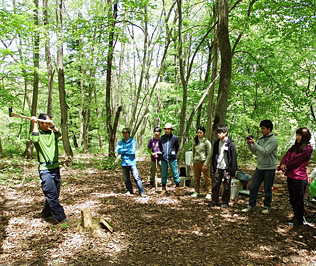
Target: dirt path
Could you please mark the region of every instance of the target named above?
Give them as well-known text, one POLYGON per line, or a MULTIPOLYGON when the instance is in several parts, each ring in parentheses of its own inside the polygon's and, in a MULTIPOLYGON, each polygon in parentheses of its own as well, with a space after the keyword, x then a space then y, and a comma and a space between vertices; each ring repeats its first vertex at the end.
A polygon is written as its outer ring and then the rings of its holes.
MULTIPOLYGON (((316 265, 316 242, 314 236, 315 228, 308 225, 303 228, 293 229, 285 224, 292 214, 286 194, 273 197, 273 210, 267 216, 261 213, 262 197, 258 199, 258 208, 250 215, 242 213, 241 209, 247 205, 248 197, 240 196, 229 208, 223 209, 219 207, 209 208, 203 198, 193 199, 189 198, 194 188, 185 187, 181 189, 182 196, 178 197, 174 196, 174 188, 169 180, 169 196, 162 197, 153 190, 149 190, 147 179, 149 162, 139 162, 139 169, 148 197, 142 198, 136 195, 126 196, 121 170, 98 170, 89 166, 61 171, 63 183, 60 200, 71 222, 71 226, 64 230, 58 225, 54 225, 43 221, 39 216, 44 201, 37 176, 36 166, 28 166, 24 169, 29 175, 30 179, 37 178, 20 186, 19 176, 15 186, 1 185, 0 198, 0 237, 1 245, 0 265, 7 265, 316 265), (77 225, 80 219, 80 209, 90 207, 94 217, 108 217, 114 226, 114 234, 103 229, 99 235, 78 231, 77 225)), ((276 178, 276 183, 285 184, 285 179, 279 174, 276 178)), ((88 157, 84 163, 90 162, 88 157)))

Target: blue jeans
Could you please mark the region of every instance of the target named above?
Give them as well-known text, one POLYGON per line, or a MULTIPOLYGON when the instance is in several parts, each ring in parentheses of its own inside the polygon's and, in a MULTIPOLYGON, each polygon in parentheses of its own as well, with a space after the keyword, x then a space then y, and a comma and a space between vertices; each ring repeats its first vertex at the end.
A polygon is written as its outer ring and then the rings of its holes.
POLYGON ((139 175, 136 164, 131 166, 122 166, 122 169, 125 181, 126 189, 131 193, 133 193, 132 183, 131 182, 130 177, 130 173, 131 171, 134 180, 138 188, 139 192, 139 194, 144 193, 142 182, 139 176, 139 175))
POLYGON ((66 218, 63 207, 61 206, 59 201, 60 189, 60 185, 61 183, 59 167, 58 168, 46 170, 39 170, 40 179, 41 181, 41 185, 43 192, 45 196, 45 204, 43 209, 41 215, 43 218, 47 218, 53 214, 54 218, 60 222, 66 218))
POLYGON ((171 169, 173 177, 173 179, 176 185, 177 185, 181 182, 180 181, 178 170, 177 159, 170 161, 169 162, 162 160, 161 163, 161 179, 162 185, 164 185, 165 186, 167 182, 168 170, 168 163, 171 169))
POLYGON ((269 208, 271 207, 272 195, 272 188, 274 180, 275 174, 275 169, 267 170, 259 170, 257 167, 254 173, 250 191, 249 204, 249 206, 254 207, 256 206, 256 201, 258 193, 259 188, 262 182, 264 182, 264 194, 265 192, 264 206, 265 208, 269 208))

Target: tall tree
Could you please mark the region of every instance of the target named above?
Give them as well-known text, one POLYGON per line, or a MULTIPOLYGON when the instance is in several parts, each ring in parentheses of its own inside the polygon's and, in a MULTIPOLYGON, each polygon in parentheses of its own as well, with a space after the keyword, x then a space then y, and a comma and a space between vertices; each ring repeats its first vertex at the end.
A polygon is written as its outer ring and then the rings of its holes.
POLYGON ((228 24, 228 0, 218 0, 218 37, 219 49, 221 56, 221 62, 220 77, 218 94, 213 125, 213 133, 211 141, 213 143, 217 137, 217 133, 216 131, 218 126, 226 124, 226 118, 228 101, 230 85, 231 81, 232 61, 232 54, 229 37, 228 24))
MULTIPOLYGON (((39 64, 40 56, 39 52, 40 48, 39 46, 40 42, 39 25, 39 17, 38 10, 39 4, 38 0, 34 0, 33 4, 34 4, 33 14, 34 22, 34 31, 33 64, 34 68, 33 75, 33 95, 31 109, 31 115, 36 117, 38 100, 39 82, 39 64)), ((33 145, 32 143, 29 139, 26 144, 26 150, 25 150, 23 155, 27 158, 31 158, 32 157, 33 145)), ((30 123, 30 132, 31 130, 32 125, 30 123)))
POLYGON ((63 145, 65 152, 65 160, 66 164, 71 164, 73 157, 73 152, 70 145, 68 133, 68 108, 66 100, 65 82, 63 62, 63 46, 62 13, 62 0, 56 0, 56 11, 57 33, 57 63, 58 81, 59 97, 61 113, 61 125, 63 145))
POLYGON ((108 45, 107 49, 108 53, 107 58, 106 83, 106 117, 107 129, 109 141, 109 156, 115 156, 115 139, 118 123, 119 115, 120 117, 121 107, 118 107, 115 115, 113 125, 112 122, 111 96, 112 74, 113 59, 114 51, 114 45, 115 47, 114 39, 115 33, 116 21, 118 10, 118 0, 110 1, 112 0, 107 0, 108 6, 108 21, 109 25, 108 32, 108 45))
POLYGON ((48 90, 47 113, 52 115, 53 111, 53 86, 54 70, 52 64, 51 54, 50 49, 50 44, 49 23, 49 19, 48 4, 48 0, 43 0, 43 11, 44 19, 45 35, 45 58, 47 67, 48 85, 48 90))

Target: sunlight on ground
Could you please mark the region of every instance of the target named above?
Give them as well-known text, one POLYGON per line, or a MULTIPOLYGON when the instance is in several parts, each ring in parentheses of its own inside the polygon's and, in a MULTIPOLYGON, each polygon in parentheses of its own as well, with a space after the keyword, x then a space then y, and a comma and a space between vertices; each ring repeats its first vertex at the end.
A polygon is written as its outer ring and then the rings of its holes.
POLYGON ((228 213, 221 213, 221 215, 226 222, 236 222, 236 219, 243 221, 245 221, 249 218, 244 216, 234 213, 236 214, 228 213))

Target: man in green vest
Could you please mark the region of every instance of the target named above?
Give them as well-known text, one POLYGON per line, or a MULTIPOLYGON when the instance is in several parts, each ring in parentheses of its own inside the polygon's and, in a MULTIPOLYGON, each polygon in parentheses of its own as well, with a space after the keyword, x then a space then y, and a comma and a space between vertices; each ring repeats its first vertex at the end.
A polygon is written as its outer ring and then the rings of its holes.
POLYGON ((40 216, 46 220, 56 220, 59 222, 70 222, 66 217, 63 207, 59 203, 60 186, 61 182, 58 158, 58 139, 61 135, 61 133, 55 126, 50 115, 43 113, 39 115, 38 119, 46 120, 46 122, 39 122, 35 116, 31 118, 33 129, 30 138, 34 144, 37 151, 37 155, 39 164, 39 173, 43 192, 45 196, 45 204, 40 216))

